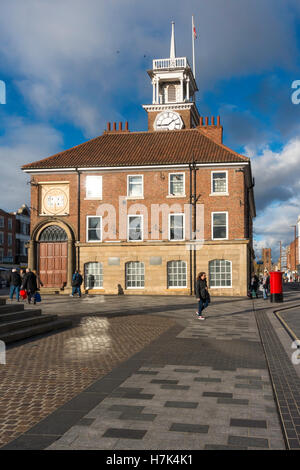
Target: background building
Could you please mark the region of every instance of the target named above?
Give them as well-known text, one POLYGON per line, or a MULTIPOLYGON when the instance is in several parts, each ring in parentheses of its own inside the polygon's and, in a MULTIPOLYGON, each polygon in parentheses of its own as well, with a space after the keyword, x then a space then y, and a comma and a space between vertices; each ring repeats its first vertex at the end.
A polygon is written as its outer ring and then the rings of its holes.
POLYGON ((3 267, 9 267, 13 265, 15 260, 15 256, 16 248, 15 249, 16 241, 15 232, 16 220, 14 214, 11 214, 1 209, 0 210, 0 265, 3 267))
POLYGON ((16 243, 15 254, 15 263, 23 267, 27 266, 28 262, 27 244, 30 239, 30 210, 27 205, 24 204, 14 213, 16 221, 15 225, 16 229, 15 238, 16 243))

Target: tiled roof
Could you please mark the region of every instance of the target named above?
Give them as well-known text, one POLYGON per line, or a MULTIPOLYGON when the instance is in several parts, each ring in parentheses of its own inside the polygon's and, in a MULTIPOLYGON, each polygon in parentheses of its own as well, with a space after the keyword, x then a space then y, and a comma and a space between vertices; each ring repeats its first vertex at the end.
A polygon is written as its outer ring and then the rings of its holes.
POLYGON ((23 166, 23 170, 32 169, 44 169, 90 167, 134 166, 145 165, 188 164, 193 160, 193 155, 196 162, 203 163, 224 163, 249 161, 249 159, 220 144, 216 143, 196 128, 187 130, 144 132, 108 132, 98 137, 52 156, 23 166))

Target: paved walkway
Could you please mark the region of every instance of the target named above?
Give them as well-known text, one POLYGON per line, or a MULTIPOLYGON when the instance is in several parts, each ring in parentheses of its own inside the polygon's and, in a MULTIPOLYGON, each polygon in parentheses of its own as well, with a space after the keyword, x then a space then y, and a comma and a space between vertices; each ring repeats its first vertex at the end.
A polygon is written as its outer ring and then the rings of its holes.
MULTIPOLYGON (((49 301, 47 313, 54 308, 76 318, 79 326, 87 319, 117 321, 125 344, 132 339, 126 325, 135 318, 139 319, 138 329, 144 322, 148 328, 161 326, 164 331, 156 332, 145 346, 113 366, 107 375, 102 374, 70 401, 66 401, 62 406, 5 447, 7 449, 142 449, 154 450, 169 449, 273 449, 298 448, 300 433, 299 425, 300 385, 299 372, 290 360, 288 346, 292 344, 282 326, 278 335, 278 319, 273 315, 274 305, 267 301, 230 298, 215 298, 207 311, 208 319, 200 322, 195 315, 194 299, 187 297, 119 297, 75 300, 55 298, 49 301), (68 305, 68 309, 62 309, 62 304, 68 305), (88 312, 85 302, 90 302, 88 312), (275 350, 278 354, 274 365, 275 350)), ((293 291, 286 294, 284 306, 291 306, 300 302, 299 292, 293 291)), ((73 351, 79 360, 81 354, 73 341, 73 351)), ((135 335, 140 334, 137 328, 135 335)))

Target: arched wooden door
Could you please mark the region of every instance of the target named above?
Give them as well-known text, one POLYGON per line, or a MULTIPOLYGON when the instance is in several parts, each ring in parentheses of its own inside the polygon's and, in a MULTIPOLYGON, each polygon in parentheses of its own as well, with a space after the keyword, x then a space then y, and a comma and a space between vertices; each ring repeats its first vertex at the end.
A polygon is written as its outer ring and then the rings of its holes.
POLYGON ((40 278, 44 286, 44 287, 61 288, 67 284, 68 249, 67 244, 67 234, 61 227, 55 225, 49 226, 41 233, 39 241, 39 270, 40 278))

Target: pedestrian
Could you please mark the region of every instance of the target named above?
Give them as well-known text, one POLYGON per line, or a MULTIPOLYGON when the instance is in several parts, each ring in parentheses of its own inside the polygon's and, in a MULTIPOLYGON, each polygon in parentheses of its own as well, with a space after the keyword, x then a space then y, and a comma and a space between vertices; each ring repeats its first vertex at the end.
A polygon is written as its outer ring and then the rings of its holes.
POLYGON ((257 292, 259 284, 259 280, 255 273, 253 271, 251 278, 249 288, 250 293, 252 298, 257 298, 257 292))
POLYGON ((207 307, 210 300, 210 297, 208 292, 206 274, 205 272, 200 272, 197 277, 196 284, 195 292, 196 294, 196 298, 198 302, 198 310, 196 313, 198 317, 199 320, 205 320, 205 318, 202 314, 203 310, 207 307))
POLYGON ((75 294, 78 293, 78 296, 81 297, 81 285, 83 281, 83 279, 81 275, 81 271, 77 270, 76 270, 72 278, 72 292, 71 297, 74 297, 75 294))
POLYGON ((20 295, 21 277, 19 273, 18 273, 16 269, 12 269, 12 271, 9 277, 10 291, 10 300, 14 300, 13 299, 14 292, 16 295, 16 299, 19 303, 20 295))
POLYGON ((44 286, 43 285, 43 284, 41 280, 39 275, 36 270, 32 270, 33 273, 35 274, 37 283, 37 290, 41 289, 39 288, 44 286))
POLYGON ((270 288, 270 276, 267 269, 265 269, 262 283, 263 287, 263 297, 265 301, 268 297, 268 293, 270 288))
POLYGON ((35 294, 37 290, 37 279, 35 274, 31 270, 27 268, 26 273, 22 281, 22 288, 27 291, 27 295, 28 303, 30 305, 32 297, 34 300, 34 304, 36 304, 35 294))

